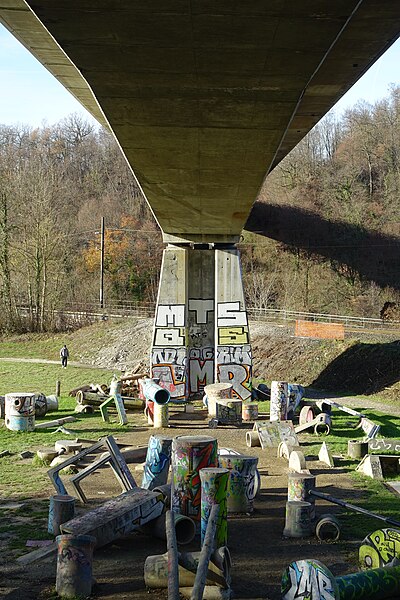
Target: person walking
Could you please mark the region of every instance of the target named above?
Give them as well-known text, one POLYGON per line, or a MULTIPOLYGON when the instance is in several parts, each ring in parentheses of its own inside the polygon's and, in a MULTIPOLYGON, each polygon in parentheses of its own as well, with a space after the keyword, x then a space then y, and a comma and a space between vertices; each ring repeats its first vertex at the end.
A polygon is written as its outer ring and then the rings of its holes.
POLYGON ((61 348, 60 353, 62 368, 66 368, 67 366, 68 359, 69 355, 69 352, 67 347, 64 343, 64 346, 61 348))

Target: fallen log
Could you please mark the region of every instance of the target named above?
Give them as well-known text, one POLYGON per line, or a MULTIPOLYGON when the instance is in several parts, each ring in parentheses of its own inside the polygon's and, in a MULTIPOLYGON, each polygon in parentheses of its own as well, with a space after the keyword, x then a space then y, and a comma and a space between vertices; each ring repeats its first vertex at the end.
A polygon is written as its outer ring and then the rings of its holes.
MULTIPOLYGON (((76 399, 78 404, 94 406, 99 406, 111 396, 105 395, 101 395, 97 393, 93 392, 88 392, 78 391, 76 395, 76 399)), ((144 400, 123 396, 122 397, 123 402, 126 409, 135 410, 143 410, 144 406, 144 400)))

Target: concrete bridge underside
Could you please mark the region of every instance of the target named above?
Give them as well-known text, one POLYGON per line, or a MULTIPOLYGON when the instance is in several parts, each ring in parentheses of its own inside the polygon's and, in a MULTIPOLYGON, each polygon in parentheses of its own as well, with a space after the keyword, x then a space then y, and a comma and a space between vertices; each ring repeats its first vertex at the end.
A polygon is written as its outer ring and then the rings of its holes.
POLYGON ((246 399, 250 394, 251 358, 238 255, 235 246, 265 176, 283 158, 400 34, 400 3, 392 0, 217 0, 57 0, 0 0, 0 21, 52 72, 101 123, 112 129, 151 207, 169 245, 165 252, 154 337, 153 368, 179 399, 199 393, 205 383, 220 379, 233 381, 236 394, 246 399), (212 247, 198 245, 192 248, 186 244, 216 244, 212 247))

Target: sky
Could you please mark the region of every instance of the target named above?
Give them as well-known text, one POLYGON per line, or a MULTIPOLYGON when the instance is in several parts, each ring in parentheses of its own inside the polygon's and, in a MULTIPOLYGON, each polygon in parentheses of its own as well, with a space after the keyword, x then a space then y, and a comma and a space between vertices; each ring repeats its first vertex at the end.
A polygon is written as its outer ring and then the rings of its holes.
MULTIPOLYGON (((0 124, 27 124, 33 127, 39 126, 45 123, 51 125, 73 113, 78 113, 90 121, 95 122, 91 116, 71 94, 1 25, 0 24, 0 124)), ((348 109, 362 99, 372 104, 387 95, 390 83, 400 84, 400 40, 398 40, 369 70, 334 107, 335 112, 339 117, 347 107, 348 109)))

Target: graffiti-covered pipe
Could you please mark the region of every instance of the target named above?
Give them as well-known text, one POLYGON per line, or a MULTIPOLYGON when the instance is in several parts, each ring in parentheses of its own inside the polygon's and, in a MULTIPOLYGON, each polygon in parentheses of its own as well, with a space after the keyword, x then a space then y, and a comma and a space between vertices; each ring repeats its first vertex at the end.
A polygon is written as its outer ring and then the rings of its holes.
POLYGON ((163 496, 163 500, 166 508, 170 508, 171 502, 171 484, 165 484, 163 485, 158 485, 151 489, 155 492, 161 493, 163 496))
POLYGON ((220 508, 218 516, 215 540, 215 544, 217 548, 227 545, 227 488, 229 476, 229 470, 224 468, 205 468, 200 470, 201 486, 201 544, 203 544, 211 509, 214 504, 218 504, 220 508))
POLYGON ((256 402, 244 402, 242 405, 242 419, 244 422, 248 422, 255 421, 258 419, 258 403, 256 402))
POLYGON ((285 570, 282 575, 281 584, 281 596, 282 600, 294 600, 306 597, 309 600, 340 600, 338 588, 335 578, 328 568, 322 563, 314 559, 300 560, 292 562, 285 570))
POLYGON ((166 389, 157 384, 154 380, 149 378, 139 380, 145 399, 158 404, 167 404, 170 400, 170 392, 166 389))
POLYGON ((217 439, 207 436, 178 436, 173 439, 172 446, 172 482, 171 507, 173 511, 193 518, 196 522, 199 531, 200 531, 201 509, 201 485, 199 472, 202 468, 218 466, 217 445, 217 439))
MULTIPOLYGON (((196 534, 196 526, 193 520, 187 516, 176 513, 172 513, 174 518, 175 532, 177 544, 182 545, 186 545, 193 541, 196 534)), ((166 540, 166 513, 164 513, 157 518, 144 525, 141 529, 146 534, 151 535, 160 539, 166 540)))
MULTIPOLYGON (((209 567, 207 575, 206 585, 225 588, 230 585, 231 577, 231 560, 229 551, 227 547, 222 547, 213 552, 209 563, 209 567)), ((160 555, 148 556, 145 561, 144 568, 144 579, 146 587, 159 589, 167 587, 168 581, 168 553, 160 555)), ((194 582, 200 556, 200 552, 184 553, 178 553, 179 571, 179 586, 192 586, 194 582)))
POLYGON ((228 399, 232 397, 232 385, 228 383, 219 382, 219 383, 210 384, 205 386, 204 390, 206 394, 207 398, 208 415, 211 417, 217 417, 216 406, 218 401, 222 399, 228 399))
POLYGON ((310 502, 287 501, 286 506, 285 527, 283 533, 284 537, 293 538, 311 537, 313 530, 312 506, 310 502))
POLYGON ((146 458, 141 486, 142 488, 151 490, 156 487, 165 485, 167 483, 171 458, 172 442, 172 438, 170 437, 159 435, 151 435, 149 439, 146 458))
POLYGON ((57 537, 57 562, 56 591, 58 595, 64 598, 86 598, 90 596, 92 588, 92 562, 93 552, 96 542, 96 538, 89 535, 74 535, 64 534, 57 537))
POLYGON ((400 597, 400 566, 371 569, 335 578, 328 568, 317 560, 310 559, 292 562, 283 573, 281 585, 282 600, 294 600, 303 596, 306 590, 308 600, 321 600, 322 598, 332 600, 388 600, 400 597))
POLYGON ((55 495, 50 497, 48 520, 48 532, 56 536, 60 535, 60 526, 74 517, 75 511, 75 499, 72 495, 55 495))
POLYGON ((315 498, 309 494, 316 486, 316 477, 313 475, 304 473, 290 472, 288 479, 288 501, 294 501, 311 502, 311 518, 315 520, 315 498))
POLYGON ((5 395, 5 424, 8 429, 15 431, 34 431, 35 427, 35 393, 10 393, 5 395))
POLYGON ((229 475, 227 493, 227 509, 228 513, 249 513, 253 512, 253 504, 255 493, 255 481, 258 458, 254 457, 239 455, 221 455, 219 458, 219 466, 229 470, 229 475))
POLYGON ((213 504, 210 511, 205 534, 200 554, 198 566, 191 596, 191 600, 202 600, 207 577, 208 567, 211 556, 214 549, 215 537, 220 507, 218 504, 213 504))
POLYGON ((286 420, 287 416, 288 402, 288 383, 280 381, 271 381, 270 419, 271 422, 275 421, 286 420))
POLYGON ((388 599, 399 598, 400 594, 400 567, 389 567, 385 568, 372 569, 336 578, 340 596, 340 600, 384 600, 388 599))

